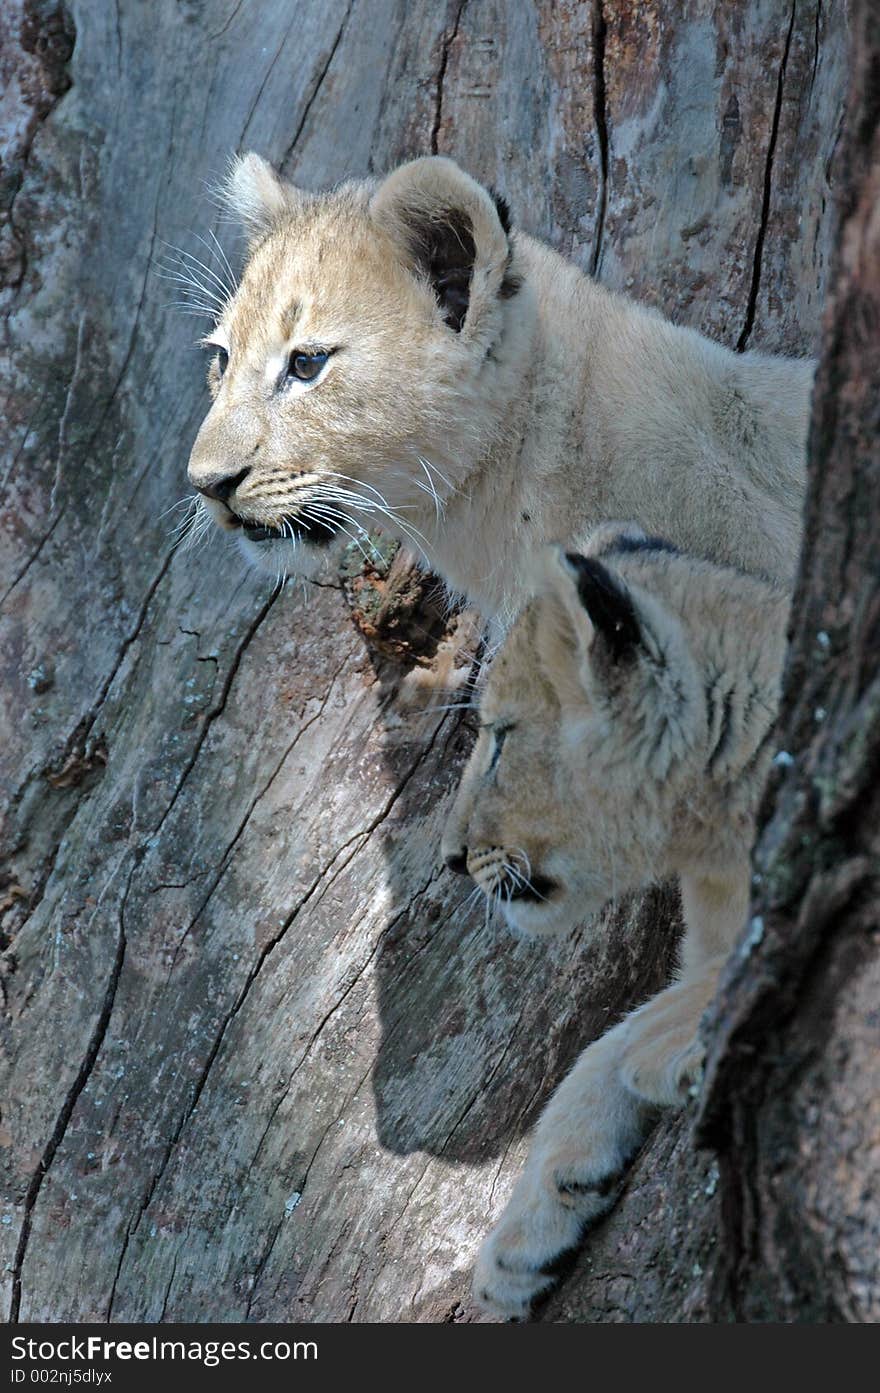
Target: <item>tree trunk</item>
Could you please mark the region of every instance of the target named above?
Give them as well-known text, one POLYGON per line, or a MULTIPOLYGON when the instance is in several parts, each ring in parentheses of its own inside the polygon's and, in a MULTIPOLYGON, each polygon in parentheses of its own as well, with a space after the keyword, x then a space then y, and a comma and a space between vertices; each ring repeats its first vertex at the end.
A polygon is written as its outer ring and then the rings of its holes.
MULTIPOLYGON (((198 554, 175 551, 167 510, 184 491, 184 461, 206 403, 192 327, 154 271, 167 242, 209 259, 198 237, 213 229, 233 248, 204 191, 234 149, 258 148, 300 184, 317 187, 431 150, 448 153, 508 196, 517 220, 608 282, 731 345, 799 352, 816 348, 832 231, 831 190, 847 59, 844 6, 816 0, 659 4, 321 0, 262 4, 13 0, 4 7, 3 210, 5 450, 2 609, 3 970, 0 1269, 12 1319, 472 1320, 468 1269, 525 1156, 527 1128, 578 1050, 668 974, 676 931, 673 896, 659 891, 605 918, 597 943, 520 944, 484 921, 438 864, 439 831, 471 736, 467 714, 422 716, 405 702, 405 673, 443 661, 444 621, 426 584, 400 559, 275 593, 215 540, 198 554)), ((860 1206, 858 1128, 868 1129, 868 979, 854 975, 870 948, 869 831, 852 815, 875 757, 877 601, 867 551, 876 515, 855 368, 876 343, 877 275, 853 230, 826 339, 805 569, 785 741, 805 754, 785 780, 761 855, 792 872, 765 880, 764 941, 722 996, 702 1128, 721 1158, 693 1149, 690 1118, 665 1124, 645 1150, 621 1206, 597 1234, 545 1319, 685 1319, 779 1316, 782 1268, 793 1315, 868 1314, 858 1283, 874 1259, 844 1222, 860 1206), (815 837, 816 865, 795 853, 803 834, 815 837), (826 1275, 830 1253, 845 1263, 838 1290, 826 1275)), ((856 153, 847 177, 848 225, 871 233, 856 153)))

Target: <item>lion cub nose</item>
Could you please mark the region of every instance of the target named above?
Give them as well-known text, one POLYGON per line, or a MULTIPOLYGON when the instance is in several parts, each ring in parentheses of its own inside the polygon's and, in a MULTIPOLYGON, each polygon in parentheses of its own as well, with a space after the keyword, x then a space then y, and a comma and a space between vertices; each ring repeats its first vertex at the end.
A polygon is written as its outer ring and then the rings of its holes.
POLYGON ((236 474, 200 481, 192 480, 199 492, 226 505, 230 496, 250 472, 250 467, 245 467, 236 474))
POLYGON ((454 853, 451 853, 445 857, 445 863, 448 869, 457 874, 468 875, 467 860, 467 851, 464 849, 454 853))

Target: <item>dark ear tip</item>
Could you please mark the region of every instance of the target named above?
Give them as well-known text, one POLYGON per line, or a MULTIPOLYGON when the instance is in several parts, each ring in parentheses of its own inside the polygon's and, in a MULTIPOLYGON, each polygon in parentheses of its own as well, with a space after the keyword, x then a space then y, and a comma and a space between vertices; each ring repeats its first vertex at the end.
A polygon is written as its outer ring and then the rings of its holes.
POLYGON ((578 596, 597 632, 605 641, 616 660, 632 657, 641 640, 641 629, 632 599, 623 583, 600 561, 572 552, 565 552, 566 560, 576 573, 578 596))
POLYGON ((501 224, 506 235, 510 234, 512 226, 512 222, 509 204, 505 197, 493 189, 488 190, 494 202, 501 224))

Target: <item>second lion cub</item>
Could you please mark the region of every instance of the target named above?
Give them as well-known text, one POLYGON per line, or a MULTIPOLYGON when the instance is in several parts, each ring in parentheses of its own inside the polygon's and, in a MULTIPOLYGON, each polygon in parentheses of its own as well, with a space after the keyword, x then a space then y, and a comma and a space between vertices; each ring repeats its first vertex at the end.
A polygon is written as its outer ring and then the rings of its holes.
POLYGON ((681 1106, 702 1064, 698 1027, 725 958, 746 920, 756 806, 766 777, 783 661, 789 598, 781 588, 680 553, 630 525, 606 524, 593 533, 583 554, 549 549, 538 596, 521 614, 492 668, 481 704, 481 730, 444 836, 444 856, 452 869, 466 870, 514 928, 538 934, 571 928, 614 896, 676 873, 680 878, 686 926, 679 979, 588 1047, 550 1101, 536 1129, 526 1166, 498 1223, 481 1248, 475 1279, 477 1298, 504 1316, 524 1317, 534 1299, 554 1284, 545 1269, 577 1242, 585 1226, 612 1206, 623 1171, 649 1129, 657 1106, 681 1106))

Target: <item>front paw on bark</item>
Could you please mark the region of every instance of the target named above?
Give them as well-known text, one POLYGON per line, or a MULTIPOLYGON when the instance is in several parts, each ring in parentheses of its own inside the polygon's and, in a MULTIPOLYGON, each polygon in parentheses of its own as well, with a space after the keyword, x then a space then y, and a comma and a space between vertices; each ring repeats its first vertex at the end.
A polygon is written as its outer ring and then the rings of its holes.
POLYGON ((492 1313, 510 1321, 526 1321, 529 1317, 535 1300, 552 1289, 557 1279, 526 1260, 519 1260, 507 1252, 503 1239, 499 1241, 494 1231, 481 1247, 474 1270, 473 1293, 478 1303, 492 1313))
POLYGON ((566 1258, 578 1247, 585 1228, 612 1207, 620 1185, 621 1171, 591 1175, 588 1165, 574 1169, 549 1163, 543 1170, 539 1184, 529 1185, 520 1182, 499 1222, 481 1246, 474 1272, 473 1291, 476 1299, 483 1307, 508 1320, 527 1321, 536 1300, 548 1294, 559 1282, 566 1258))
POLYGON ((625 1050, 621 1062, 620 1073, 623 1084, 635 1095, 657 1106, 664 1107, 681 1107, 698 1092, 702 1077, 706 1049, 698 1037, 693 1036, 684 1042, 661 1040, 660 1046, 654 1041, 645 1046, 637 1044, 625 1050))

